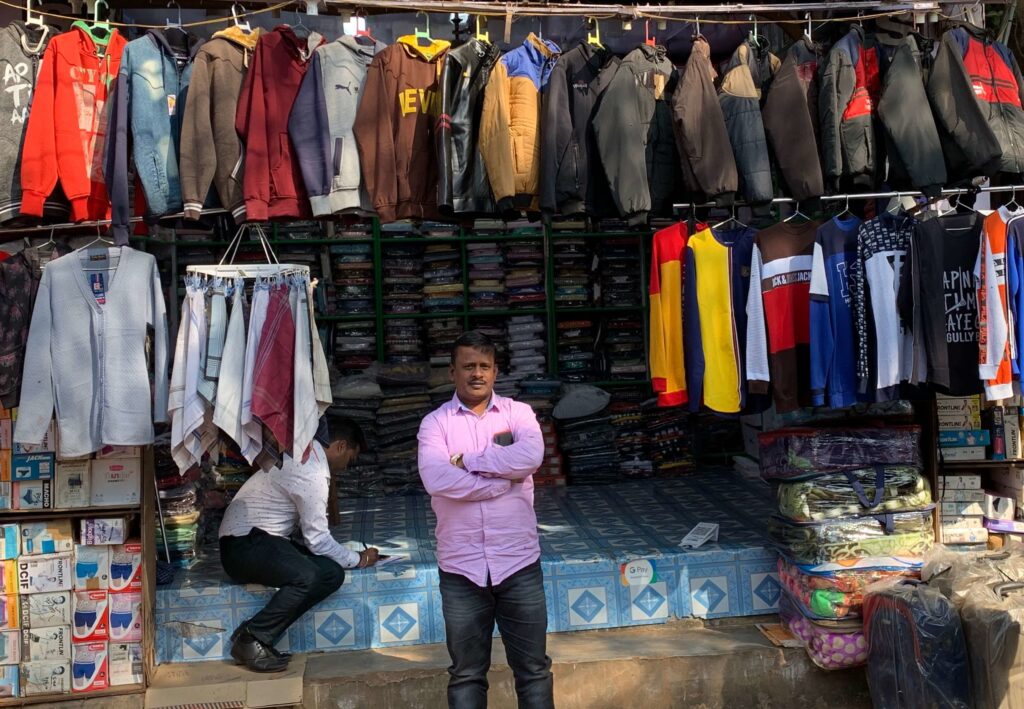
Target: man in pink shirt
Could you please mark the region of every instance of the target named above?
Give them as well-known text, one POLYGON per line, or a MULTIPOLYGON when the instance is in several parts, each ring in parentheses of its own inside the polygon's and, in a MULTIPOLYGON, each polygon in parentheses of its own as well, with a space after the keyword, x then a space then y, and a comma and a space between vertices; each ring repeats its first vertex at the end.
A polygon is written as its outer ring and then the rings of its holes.
POLYGON ((457 390, 454 398, 424 418, 418 434, 418 468, 436 517, 437 554, 447 645, 452 660, 447 700, 451 709, 481 709, 486 707, 493 627, 497 623, 514 676, 520 709, 553 709, 553 681, 546 646, 547 615, 536 517, 533 506, 533 475, 543 460, 544 442, 536 417, 530 406, 493 393, 496 372, 494 344, 483 334, 468 331, 457 339, 452 349, 450 374, 457 390))

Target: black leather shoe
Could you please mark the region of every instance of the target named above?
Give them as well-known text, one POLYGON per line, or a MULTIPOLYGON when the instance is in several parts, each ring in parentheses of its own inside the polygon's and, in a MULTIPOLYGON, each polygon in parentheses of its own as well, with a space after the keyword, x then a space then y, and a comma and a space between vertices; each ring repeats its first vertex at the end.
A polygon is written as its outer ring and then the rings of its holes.
POLYGON ((240 636, 232 643, 231 654, 232 658, 239 664, 243 664, 251 671, 261 673, 281 672, 287 669, 289 662, 288 658, 278 657, 272 652, 273 648, 269 647, 255 638, 240 636))
MULTIPOLYGON (((230 641, 233 643, 244 633, 245 642, 255 639, 247 631, 244 624, 236 628, 230 636, 230 641)), ((268 648, 271 653, 275 657, 283 659, 289 659, 293 656, 290 652, 280 651, 276 647, 270 646, 268 648)))

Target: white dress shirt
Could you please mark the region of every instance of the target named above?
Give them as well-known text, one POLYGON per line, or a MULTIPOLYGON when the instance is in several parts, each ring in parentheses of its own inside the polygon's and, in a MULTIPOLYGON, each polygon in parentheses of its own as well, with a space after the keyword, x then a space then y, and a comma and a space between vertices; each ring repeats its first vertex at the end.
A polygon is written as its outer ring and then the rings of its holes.
POLYGON ((287 538, 299 527, 306 546, 314 554, 331 558, 344 568, 355 568, 360 562, 359 554, 339 544, 330 534, 327 522, 327 505, 329 494, 330 473, 325 452, 319 442, 313 441, 309 458, 305 464, 286 455, 282 469, 273 469, 269 472, 259 471, 247 480, 227 508, 219 530, 219 536, 246 536, 254 527, 276 536, 287 538))

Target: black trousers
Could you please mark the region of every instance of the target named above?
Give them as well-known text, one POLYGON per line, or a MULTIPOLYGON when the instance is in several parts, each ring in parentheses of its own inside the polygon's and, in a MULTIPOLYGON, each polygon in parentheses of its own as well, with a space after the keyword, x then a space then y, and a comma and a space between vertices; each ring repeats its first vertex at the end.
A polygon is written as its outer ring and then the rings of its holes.
POLYGON ((282 537, 271 535, 258 528, 254 528, 245 536, 226 536, 220 538, 221 562, 227 574, 237 583, 257 583, 279 589, 263 609, 245 623, 249 632, 263 643, 273 646, 289 626, 320 601, 330 595, 342 585, 345 575, 341 566, 331 559, 313 554, 303 546, 282 537))
POLYGON ((514 675, 519 709, 554 709, 551 659, 546 654, 547 613, 541 566, 538 561, 518 571, 497 585, 479 586, 461 575, 439 570, 440 585, 447 646, 453 663, 449 668, 448 702, 450 709, 484 709, 487 705, 488 680, 487 673, 491 663, 492 632, 496 621, 504 644, 508 661, 514 675))

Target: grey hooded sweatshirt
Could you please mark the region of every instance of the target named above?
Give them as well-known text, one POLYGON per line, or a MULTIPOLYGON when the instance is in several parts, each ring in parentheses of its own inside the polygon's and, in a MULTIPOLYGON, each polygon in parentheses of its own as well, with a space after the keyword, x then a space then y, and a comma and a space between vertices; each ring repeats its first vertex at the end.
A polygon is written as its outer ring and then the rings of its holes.
POLYGON ((288 124, 289 132, 300 165, 314 217, 343 213, 372 214, 375 210, 361 179, 361 166, 353 132, 353 127, 369 64, 386 45, 374 40, 372 44, 362 44, 354 37, 346 35, 317 49, 311 66, 304 79, 292 108, 288 124))
MULTIPOLYGON (((10 222, 19 216, 21 204, 21 159, 24 134, 41 59, 49 40, 61 31, 50 26, 44 37, 42 28, 18 21, 0 29, 0 66, 3 72, 3 89, 0 93, 0 223, 10 222)), ((44 202, 44 218, 64 221, 68 215, 67 203, 62 203, 59 189, 44 202)))

